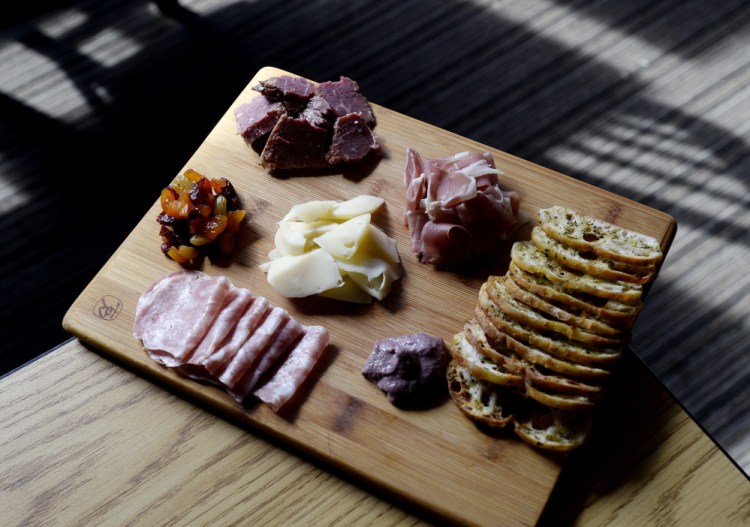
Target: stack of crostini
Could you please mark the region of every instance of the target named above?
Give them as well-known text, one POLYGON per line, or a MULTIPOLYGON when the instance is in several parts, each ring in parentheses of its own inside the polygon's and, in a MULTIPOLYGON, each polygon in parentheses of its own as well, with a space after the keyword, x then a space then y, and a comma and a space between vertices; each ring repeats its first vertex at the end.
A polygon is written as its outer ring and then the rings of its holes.
POLYGON ((468 417, 491 427, 511 427, 521 439, 541 449, 566 452, 581 446, 590 434, 593 411, 600 405, 606 383, 615 370, 629 342, 633 325, 642 308, 644 287, 655 279, 663 254, 659 242, 655 238, 590 217, 560 206, 539 210, 539 224, 533 228, 530 241, 514 242, 511 252, 511 261, 506 275, 489 277, 480 289, 474 315, 447 345, 452 357, 447 374, 451 398, 468 417))

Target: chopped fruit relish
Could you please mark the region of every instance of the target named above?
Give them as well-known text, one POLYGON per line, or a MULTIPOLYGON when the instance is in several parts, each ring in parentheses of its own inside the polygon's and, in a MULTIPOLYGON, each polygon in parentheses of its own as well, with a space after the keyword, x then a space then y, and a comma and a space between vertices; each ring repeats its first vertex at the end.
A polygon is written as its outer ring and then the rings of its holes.
POLYGON ((192 169, 187 169, 183 174, 176 176, 169 186, 163 189, 160 196, 161 211, 156 220, 160 225, 161 251, 173 260, 181 264, 186 264, 206 256, 227 255, 233 251, 235 237, 246 214, 245 210, 240 209, 240 202, 235 190, 229 181, 224 178, 209 179, 192 169))

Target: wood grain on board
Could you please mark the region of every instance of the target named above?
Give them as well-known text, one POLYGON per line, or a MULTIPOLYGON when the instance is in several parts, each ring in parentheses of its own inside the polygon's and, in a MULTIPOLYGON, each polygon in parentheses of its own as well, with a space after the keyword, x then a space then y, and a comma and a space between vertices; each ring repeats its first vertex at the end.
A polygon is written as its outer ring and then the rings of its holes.
MULTIPOLYGON (((209 178, 226 177, 232 182, 249 214, 231 264, 220 266, 205 261, 202 271, 223 276, 284 308, 304 324, 322 324, 332 332, 328 357, 306 387, 304 397, 290 414, 278 415, 262 404, 241 407, 219 389, 187 380, 151 361, 132 334, 134 312, 140 295, 156 280, 180 267, 160 253, 159 227, 155 220, 159 209, 158 197, 123 243, 70 308, 62 324, 67 331, 151 377, 237 421, 259 429, 409 501, 446 517, 470 524, 489 524, 501 518, 512 523, 533 523, 541 512, 564 464, 537 451, 511 436, 491 437, 474 426, 450 402, 422 411, 403 411, 392 406, 375 386, 364 379, 360 372, 376 339, 421 331, 449 339, 471 315, 483 277, 440 271, 418 262, 410 249, 409 234, 401 219, 406 202, 403 175, 406 147, 412 147, 425 157, 445 156, 466 150, 491 152, 503 173, 500 186, 520 192, 523 212, 534 218, 539 208, 559 204, 657 237, 666 253, 675 234, 676 222, 666 214, 374 104, 377 123, 375 131, 384 149, 383 160, 366 170, 275 178, 260 167, 258 154, 237 133, 232 109, 258 94, 251 89, 259 80, 288 72, 265 67, 255 75, 183 168, 192 168, 209 178), (397 241, 405 273, 384 301, 362 306, 313 298, 287 299, 273 290, 258 267, 272 248, 277 223, 293 205, 315 199, 347 199, 364 193, 385 197, 385 205, 372 219, 397 241), (476 507, 490 499, 493 507, 476 507)), ((164 186, 177 174, 163 174, 164 186)))

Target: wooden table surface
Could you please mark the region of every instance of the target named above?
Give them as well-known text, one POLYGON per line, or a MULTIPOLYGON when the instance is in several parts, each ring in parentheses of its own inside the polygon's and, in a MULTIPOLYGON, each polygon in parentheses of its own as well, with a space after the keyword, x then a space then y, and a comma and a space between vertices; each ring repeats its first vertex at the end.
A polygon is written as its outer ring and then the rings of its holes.
MULTIPOLYGON (((245 426, 227 420, 149 380, 73 338, 34 361, 0 379, 0 508, 5 526, 24 525, 408 525, 441 523, 441 519, 352 479, 245 426)), ((635 355, 630 352, 622 378, 628 380, 603 409, 591 444, 568 459, 538 525, 747 525, 750 521, 750 482, 741 471, 679 405, 635 355)))

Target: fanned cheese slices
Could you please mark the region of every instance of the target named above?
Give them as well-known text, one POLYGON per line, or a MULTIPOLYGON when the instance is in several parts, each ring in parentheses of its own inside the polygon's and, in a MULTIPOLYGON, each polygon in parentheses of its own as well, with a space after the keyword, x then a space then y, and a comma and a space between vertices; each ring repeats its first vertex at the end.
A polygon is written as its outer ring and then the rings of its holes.
POLYGON ((345 201, 317 200, 295 205, 280 221, 275 237, 275 249, 269 253, 269 261, 260 265, 261 270, 267 273, 267 280, 274 289, 288 297, 304 297, 314 295, 356 303, 369 303, 374 298, 381 300, 390 292, 393 283, 401 277, 400 259, 395 240, 390 238, 378 227, 371 223, 372 215, 384 202, 383 198, 367 195, 360 195, 345 201))
POLYGON ((474 315, 454 337, 449 346, 452 356, 448 376, 451 396, 464 414, 478 422, 494 427, 510 426, 523 441, 544 450, 566 452, 581 446, 590 434, 593 411, 598 408, 608 382, 614 372, 629 341, 632 327, 642 308, 644 287, 655 279, 663 257, 658 240, 557 206, 539 211, 539 225, 533 228, 530 241, 516 241, 511 248, 511 262, 506 275, 489 277, 479 290, 474 315))

